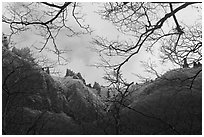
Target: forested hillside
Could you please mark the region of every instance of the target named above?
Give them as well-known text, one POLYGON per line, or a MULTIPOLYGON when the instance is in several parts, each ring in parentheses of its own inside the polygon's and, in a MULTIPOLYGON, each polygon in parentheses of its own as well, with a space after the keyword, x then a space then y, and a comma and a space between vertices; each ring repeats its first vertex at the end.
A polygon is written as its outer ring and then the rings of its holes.
MULTIPOLYGON (((119 134, 190 134, 202 134, 202 72, 201 74, 202 67, 192 68, 183 68, 169 71, 162 76, 149 83, 145 83, 141 85, 131 85, 129 91, 129 95, 124 98, 126 101, 122 104, 116 101, 114 103, 114 98, 120 98, 120 96, 102 96, 96 93, 96 89, 90 87, 84 84, 83 80, 70 77, 54 77, 42 70, 40 66, 32 61, 32 58, 22 57, 3 47, 3 58, 2 87, 3 101, 2 110, 3 134, 115 134, 119 131, 119 134)), ((105 92, 106 88, 102 87, 101 92, 105 92)))

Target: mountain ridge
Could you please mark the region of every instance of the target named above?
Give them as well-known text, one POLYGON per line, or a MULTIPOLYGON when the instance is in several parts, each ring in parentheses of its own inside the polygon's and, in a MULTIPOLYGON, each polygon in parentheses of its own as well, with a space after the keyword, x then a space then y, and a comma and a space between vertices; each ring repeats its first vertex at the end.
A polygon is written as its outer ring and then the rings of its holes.
MULTIPOLYGON (((75 79, 72 77, 60 77, 52 76, 43 71, 40 66, 26 59, 24 59, 16 55, 12 52, 3 48, 2 83, 2 99, 3 103, 2 108, 3 134, 116 134, 114 119, 115 112, 109 109, 114 107, 114 103, 109 103, 108 107, 104 100, 106 97, 101 96, 97 94, 97 90, 87 86, 81 79, 75 79)), ((120 114, 120 134, 201 134, 202 128, 202 67, 192 68, 177 69, 166 72, 165 74, 149 83, 145 83, 142 85, 132 85, 129 96, 125 99, 129 101, 121 107, 120 114)), ((100 91, 105 93, 106 89, 102 87, 100 91)))

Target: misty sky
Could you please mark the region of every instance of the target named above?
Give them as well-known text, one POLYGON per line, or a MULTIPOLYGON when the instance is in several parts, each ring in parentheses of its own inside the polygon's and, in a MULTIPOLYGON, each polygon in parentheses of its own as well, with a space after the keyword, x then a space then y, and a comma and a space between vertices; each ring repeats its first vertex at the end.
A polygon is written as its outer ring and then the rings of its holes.
MULTIPOLYGON (((99 61, 98 55, 89 48, 93 46, 91 42, 93 37, 100 36, 107 37, 109 40, 118 38, 126 40, 124 39, 132 38, 119 33, 115 27, 111 22, 101 19, 101 16, 94 12, 100 9, 97 7, 102 5, 102 3, 83 3, 83 9, 80 10, 86 14, 85 19, 85 23, 90 25, 90 26, 95 31, 90 35, 84 35, 80 37, 75 37, 71 38, 60 34, 60 38, 57 41, 59 47, 64 49, 71 50, 71 52, 68 52, 66 56, 70 61, 68 65, 64 66, 56 66, 56 69, 62 73, 61 76, 65 76, 66 67, 76 72, 80 72, 85 79, 87 83, 93 83, 96 81, 104 85, 104 80, 102 79, 104 72, 102 68, 98 68, 89 66, 99 61)), ((161 65, 159 62, 159 58, 158 45, 156 45, 154 54, 147 53, 143 47, 140 52, 131 59, 122 69, 123 74, 126 79, 130 81, 138 82, 138 78, 133 74, 139 74, 143 76, 152 76, 153 79, 155 77, 145 72, 144 73, 144 69, 140 61, 149 61, 157 63, 156 69, 159 73, 163 73, 173 67, 177 67, 179 66, 174 66, 170 63, 165 64, 161 65)), ((189 25, 193 24, 199 18, 197 10, 196 10, 189 7, 179 12, 176 15, 179 20, 189 25)), ((28 46, 28 47, 38 42, 38 36, 36 36, 30 32, 26 32, 18 36, 15 36, 14 39, 17 44, 16 47, 21 47, 28 46)), ((2 31, 7 34, 9 29, 6 24, 2 24, 2 31)), ((53 58, 52 53, 45 53, 49 58, 53 58)), ((168 22, 171 23, 171 21, 168 22)))

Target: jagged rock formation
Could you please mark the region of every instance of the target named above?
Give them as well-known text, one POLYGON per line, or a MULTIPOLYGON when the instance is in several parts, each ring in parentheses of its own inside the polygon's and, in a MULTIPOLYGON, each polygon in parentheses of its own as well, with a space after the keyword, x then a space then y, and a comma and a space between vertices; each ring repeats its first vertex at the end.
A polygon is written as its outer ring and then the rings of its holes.
POLYGON ((72 70, 68 69, 66 71, 65 77, 72 76, 76 75, 75 74, 72 70))
POLYGON ((95 82, 93 86, 93 88, 97 90, 97 94, 100 95, 101 91, 101 87, 100 87, 99 83, 95 82))
POLYGON ((184 61, 183 66, 183 68, 189 68, 189 64, 187 62, 187 58, 184 58, 183 61, 184 61))
POLYGON ((78 79, 82 80, 82 82, 86 85, 85 79, 82 77, 81 73, 79 73, 75 74, 72 70, 68 69, 67 68, 65 77, 69 77, 69 76, 73 78, 74 79, 78 79))
POLYGON ((89 83, 88 85, 87 83, 87 87, 92 88, 91 84, 89 83))

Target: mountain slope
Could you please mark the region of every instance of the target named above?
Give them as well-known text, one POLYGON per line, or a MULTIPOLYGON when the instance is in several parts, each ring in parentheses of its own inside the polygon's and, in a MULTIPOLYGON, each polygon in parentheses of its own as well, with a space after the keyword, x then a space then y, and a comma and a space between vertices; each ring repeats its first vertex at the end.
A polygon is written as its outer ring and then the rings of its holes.
MULTIPOLYGON (((126 99, 127 103, 121 105, 121 108, 118 122, 115 121, 116 116, 114 111, 108 111, 103 101, 107 93, 105 93, 103 97, 96 95, 96 90, 88 87, 79 79, 74 79, 71 77, 58 77, 52 76, 43 71, 42 68, 33 62, 22 58, 14 53, 4 48, 3 47, 2 74, 2 110, 3 134, 69 134, 116 134, 116 127, 120 129, 119 134, 137 134, 141 135, 148 134, 202 134, 202 67, 194 68, 177 69, 168 72, 159 78, 151 82, 132 86, 130 92, 131 93, 126 99)), ((100 92, 103 92, 108 89, 103 88, 100 92)), ((112 104, 112 102, 108 102, 108 106, 112 104)))
POLYGON ((86 88, 82 82, 72 79, 67 78, 53 79, 50 75, 43 71, 37 64, 33 64, 26 60, 16 55, 7 49, 3 49, 3 73, 2 71, 3 79, 3 106, 3 133, 6 134, 84 134, 83 127, 87 123, 94 121, 97 118, 98 114, 104 111, 98 107, 102 108, 103 104, 91 91, 86 88))
POLYGON ((131 97, 132 103, 123 110, 123 122, 124 126, 128 129, 132 129, 132 132, 128 132, 124 130, 125 133, 130 134, 192 134, 201 134, 202 128, 202 67, 198 68, 179 69, 170 71, 165 74, 160 78, 145 86, 132 93, 131 97))

